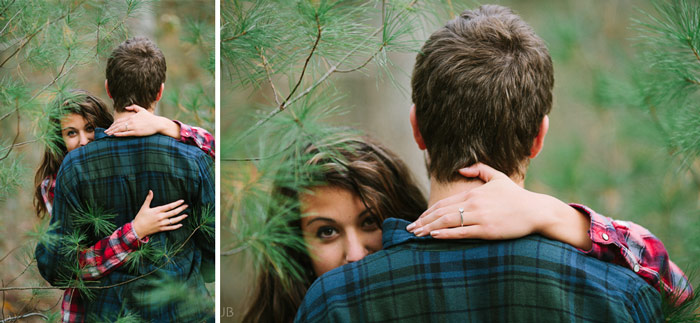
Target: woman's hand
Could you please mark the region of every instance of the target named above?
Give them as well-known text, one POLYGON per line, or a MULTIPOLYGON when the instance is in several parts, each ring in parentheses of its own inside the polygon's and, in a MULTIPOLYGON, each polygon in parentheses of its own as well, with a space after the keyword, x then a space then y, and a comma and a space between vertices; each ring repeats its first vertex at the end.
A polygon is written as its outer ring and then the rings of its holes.
POLYGON ((180 128, 178 124, 167 118, 155 115, 149 111, 137 105, 132 105, 125 108, 125 110, 137 112, 128 116, 117 119, 113 123, 105 132, 108 135, 113 135, 118 137, 129 136, 135 136, 139 137, 152 135, 158 133, 180 140, 180 128))
POLYGON ((188 216, 187 214, 180 215, 176 217, 172 217, 185 210, 188 206, 181 200, 157 207, 151 208, 150 204, 153 198, 153 192, 149 190, 149 192, 141 208, 132 223, 134 229, 138 237, 142 239, 154 233, 175 230, 183 226, 179 222, 188 216))
POLYGON ((430 235, 439 239, 473 239, 502 240, 519 238, 534 233, 539 233, 549 238, 561 241, 582 249, 589 249, 592 245, 587 233, 590 225, 588 217, 580 213, 568 205, 550 196, 528 191, 514 183, 509 177, 484 164, 479 163, 458 171, 465 177, 478 177, 487 183, 470 191, 457 194, 442 200, 432 206, 421 215, 417 221, 406 228, 418 236, 430 235), (460 207, 463 212, 460 220, 460 207))

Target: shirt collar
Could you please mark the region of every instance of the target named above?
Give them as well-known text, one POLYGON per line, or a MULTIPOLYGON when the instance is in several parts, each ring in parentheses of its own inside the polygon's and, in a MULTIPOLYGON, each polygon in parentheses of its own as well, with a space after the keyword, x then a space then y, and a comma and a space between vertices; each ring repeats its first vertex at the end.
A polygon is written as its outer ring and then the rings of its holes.
POLYGON ((412 233, 406 231, 406 227, 411 223, 403 219, 393 218, 388 218, 383 222, 382 227, 382 238, 383 248, 387 248, 412 240, 426 240, 433 239, 431 236, 417 237, 412 233))
POLYGON ((96 127, 94 132, 95 134, 95 140, 99 140, 103 138, 109 137, 110 136, 104 133, 104 132, 106 129, 98 127, 96 127))

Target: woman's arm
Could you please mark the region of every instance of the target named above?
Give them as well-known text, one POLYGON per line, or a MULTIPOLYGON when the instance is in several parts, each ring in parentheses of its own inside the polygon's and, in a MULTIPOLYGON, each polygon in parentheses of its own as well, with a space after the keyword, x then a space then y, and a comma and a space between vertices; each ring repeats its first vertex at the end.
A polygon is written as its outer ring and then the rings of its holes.
POLYGON ((666 249, 662 242, 644 227, 632 222, 616 220, 604 216, 583 205, 577 204, 569 204, 590 220, 589 236, 593 243, 592 248, 580 250, 588 255, 604 261, 614 263, 631 269, 659 291, 662 286, 665 292, 670 295, 672 302, 678 306, 693 295, 693 289, 686 276, 678 266, 671 261, 666 249))
POLYGON ((142 244, 148 242, 148 236, 156 232, 176 230, 183 225, 178 223, 188 215, 184 214, 173 218, 187 207, 181 200, 165 205, 151 208, 150 204, 154 194, 150 191, 145 200, 135 219, 114 231, 110 236, 99 241, 91 247, 80 252, 78 259, 81 269, 81 277, 85 280, 96 280, 105 276, 125 263, 128 254, 136 250, 142 244))
POLYGON ((204 129, 188 125, 176 120, 171 120, 167 118, 155 115, 149 111, 137 105, 132 105, 125 108, 127 110, 136 112, 135 114, 115 120, 111 126, 104 133, 118 137, 127 136, 147 136, 159 133, 173 138, 187 144, 196 146, 213 158, 215 157, 215 141, 213 135, 204 129))
POLYGON ((406 228, 420 237, 429 234, 438 239, 454 239, 471 238, 493 240, 512 239, 535 233, 572 245, 588 255, 604 261, 614 263, 631 269, 651 285, 660 290, 662 286, 665 291, 678 298, 676 304, 680 304, 692 294, 692 288, 682 271, 670 260, 663 244, 645 228, 630 222, 616 221, 598 214, 584 206, 576 204, 568 205, 553 197, 528 191, 515 184, 504 174, 481 163, 459 171, 465 177, 479 177, 487 183, 466 193, 461 193, 438 202, 430 208, 415 222, 406 228), (461 220, 459 212, 460 207, 464 210, 461 220), (460 226, 462 222, 469 225, 460 226))

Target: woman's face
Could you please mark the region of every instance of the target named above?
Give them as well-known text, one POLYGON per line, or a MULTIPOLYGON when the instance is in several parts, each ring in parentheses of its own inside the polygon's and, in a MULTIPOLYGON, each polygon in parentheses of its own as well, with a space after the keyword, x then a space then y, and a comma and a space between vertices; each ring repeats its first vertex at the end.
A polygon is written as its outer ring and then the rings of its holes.
POLYGON ((380 226, 379 219, 369 211, 355 194, 343 189, 325 186, 313 189, 311 194, 302 194, 301 199, 302 215, 301 226, 306 244, 309 249, 314 270, 317 276, 345 264, 359 260, 372 253, 382 248, 382 233, 380 226))
POLYGON ((65 116, 61 121, 61 133, 63 140, 68 152, 85 145, 94 140, 94 126, 90 124, 79 114, 72 113, 65 116))

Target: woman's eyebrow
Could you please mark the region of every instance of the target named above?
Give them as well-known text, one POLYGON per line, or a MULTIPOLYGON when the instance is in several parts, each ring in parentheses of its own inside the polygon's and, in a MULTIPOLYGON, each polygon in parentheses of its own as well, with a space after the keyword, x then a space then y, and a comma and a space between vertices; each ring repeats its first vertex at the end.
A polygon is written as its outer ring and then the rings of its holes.
POLYGON ((369 213, 370 215, 371 213, 371 212, 369 208, 367 208, 365 209, 359 213, 358 213, 357 217, 360 218, 361 218, 369 213))
POLYGON ((60 131, 64 131, 70 129, 76 130, 75 129, 75 127, 68 127, 64 128, 60 131))
POLYGON ((318 221, 324 221, 333 223, 337 223, 336 222, 334 219, 323 217, 315 217, 307 223, 307 226, 312 224, 313 222, 318 221))

